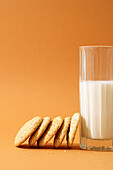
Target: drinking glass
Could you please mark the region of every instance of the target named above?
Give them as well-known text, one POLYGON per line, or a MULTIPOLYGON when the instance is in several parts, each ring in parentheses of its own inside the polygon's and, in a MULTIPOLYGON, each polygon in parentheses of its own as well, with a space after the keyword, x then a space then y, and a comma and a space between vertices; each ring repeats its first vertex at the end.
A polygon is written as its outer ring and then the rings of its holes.
POLYGON ((80 125, 80 146, 82 149, 95 150, 113 150, 113 46, 81 46, 79 49, 79 83, 80 105, 80 112, 81 116, 80 125))

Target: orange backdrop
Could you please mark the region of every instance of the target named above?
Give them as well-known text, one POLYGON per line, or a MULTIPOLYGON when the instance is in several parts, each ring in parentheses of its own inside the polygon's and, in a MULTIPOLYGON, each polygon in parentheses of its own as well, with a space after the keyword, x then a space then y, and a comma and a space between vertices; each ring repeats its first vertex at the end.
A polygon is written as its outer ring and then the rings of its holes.
POLYGON ((49 115, 52 117, 59 115, 66 116, 70 116, 75 112, 79 111, 79 45, 113 45, 113 0, 32 0, 17 0, 19 1, 11 0, 0 0, 0 133, 2 137, 2 143, 6 140, 7 142, 12 144, 17 131, 24 122, 34 116, 39 115, 45 116, 49 115))

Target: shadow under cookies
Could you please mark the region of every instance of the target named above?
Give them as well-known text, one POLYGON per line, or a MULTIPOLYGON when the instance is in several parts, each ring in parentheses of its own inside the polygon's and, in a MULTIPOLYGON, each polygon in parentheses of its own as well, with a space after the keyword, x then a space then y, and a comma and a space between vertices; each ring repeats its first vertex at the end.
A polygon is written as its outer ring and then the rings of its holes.
POLYGON ((61 150, 81 150, 80 146, 78 145, 80 144, 75 144, 71 147, 73 148, 68 148, 66 144, 62 144, 59 148, 55 149, 57 148, 54 148, 53 144, 49 143, 51 144, 46 144, 48 145, 41 147, 37 147, 39 146, 35 145, 31 147, 27 144, 23 144, 17 148, 26 149, 39 149, 37 150, 44 149, 48 149, 61 150))

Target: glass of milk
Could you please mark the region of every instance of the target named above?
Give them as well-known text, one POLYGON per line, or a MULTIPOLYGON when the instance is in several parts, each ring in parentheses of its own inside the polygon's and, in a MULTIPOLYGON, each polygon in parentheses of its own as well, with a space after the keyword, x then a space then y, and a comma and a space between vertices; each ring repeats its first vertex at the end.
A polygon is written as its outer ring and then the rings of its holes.
POLYGON ((97 150, 113 150, 113 46, 81 46, 79 49, 79 64, 80 62, 79 71, 79 78, 80 110, 81 117, 80 126, 80 146, 82 149, 97 150))

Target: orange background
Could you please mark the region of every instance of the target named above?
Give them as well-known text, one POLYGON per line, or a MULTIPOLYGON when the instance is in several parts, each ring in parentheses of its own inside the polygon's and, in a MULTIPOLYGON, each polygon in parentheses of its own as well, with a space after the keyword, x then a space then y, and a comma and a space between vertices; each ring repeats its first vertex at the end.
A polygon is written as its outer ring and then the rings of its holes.
MULTIPOLYGON (((102 152, 83 151, 79 149, 78 145, 73 148, 73 150, 67 150, 66 153, 61 150, 46 149, 44 150, 20 149, 13 146, 13 142, 15 135, 22 124, 27 120, 34 116, 39 115, 45 116, 50 115, 52 118, 59 115, 64 116, 70 116, 75 112, 79 111, 79 45, 113 45, 113 0, 32 0, 9 0, 0 0, 0 138, 0 165, 1 169, 26 169, 39 168, 56 169, 60 168, 64 169, 85 168, 85 167, 90 168, 113 168, 111 152, 102 153, 102 152)), ((79 135, 77 133, 76 142, 79 142, 79 135)))

